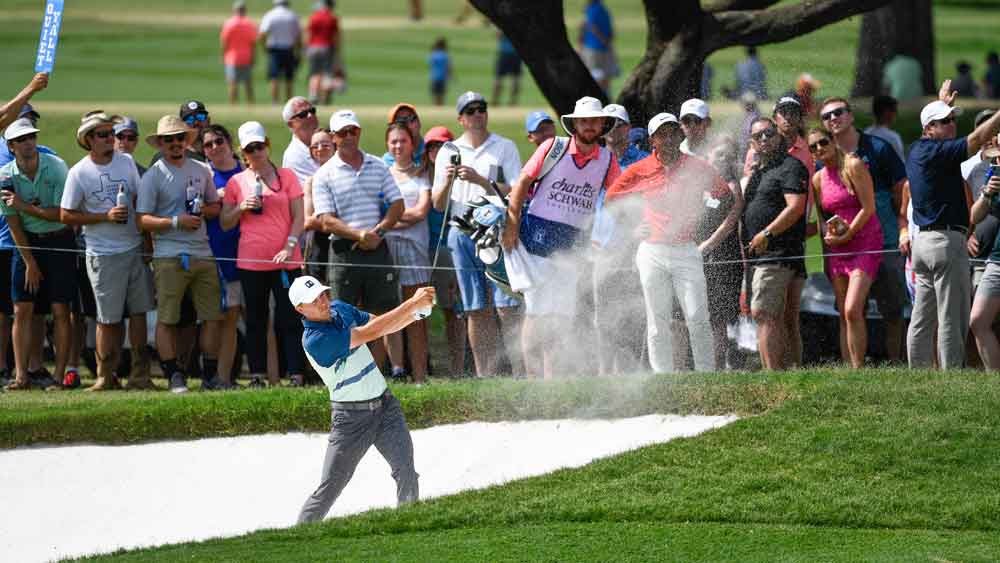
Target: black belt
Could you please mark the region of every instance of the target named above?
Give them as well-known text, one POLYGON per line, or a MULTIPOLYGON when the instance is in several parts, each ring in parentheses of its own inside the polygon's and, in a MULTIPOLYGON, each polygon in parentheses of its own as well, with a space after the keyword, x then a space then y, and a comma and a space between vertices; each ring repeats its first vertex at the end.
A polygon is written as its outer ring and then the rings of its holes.
POLYGON ((931 225, 924 227, 920 227, 920 231, 954 231, 959 232, 964 235, 968 237, 968 227, 961 225, 952 225, 943 224, 939 225, 931 225))
POLYGON ((352 410, 373 411, 382 407, 385 401, 390 397, 388 388, 383 394, 376 398, 364 401, 339 402, 335 401, 331 401, 332 407, 333 409, 342 410, 352 410))
POLYGON ((359 247, 359 241, 347 239, 336 239, 331 241, 330 246, 331 251, 336 254, 345 254, 351 252, 371 253, 377 251, 385 244, 384 239, 379 246, 372 250, 365 250, 359 247))
POLYGON ((67 228, 60 229, 55 231, 39 233, 28 232, 29 236, 36 239, 45 239, 57 237, 61 236, 65 236, 72 233, 72 229, 67 227, 67 228))

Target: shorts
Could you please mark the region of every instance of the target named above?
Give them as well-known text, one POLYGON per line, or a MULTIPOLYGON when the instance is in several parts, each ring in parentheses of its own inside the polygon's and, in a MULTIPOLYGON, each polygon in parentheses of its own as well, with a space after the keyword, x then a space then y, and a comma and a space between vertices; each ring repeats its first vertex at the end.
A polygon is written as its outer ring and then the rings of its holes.
POLYGON ((430 283, 430 262, 427 245, 422 243, 417 243, 409 239, 398 237, 387 237, 385 241, 395 264, 399 267, 398 272, 400 286, 422 286, 430 283))
POLYGON ((341 300, 349 304, 360 307, 378 314, 392 309, 400 303, 400 287, 397 274, 387 245, 383 244, 373 251, 354 250, 337 248, 344 242, 340 240, 333 240, 331 244, 330 254, 331 264, 328 271, 328 284, 331 288, 332 298, 341 300))
POLYGON ((435 295, 437 306, 443 309, 456 309, 461 310, 461 302, 459 292, 458 281, 451 257, 451 252, 447 247, 443 246, 438 249, 436 261, 437 269, 432 270, 430 283, 435 289, 435 295))
POLYGON ((993 262, 988 262, 975 294, 975 299, 990 298, 996 298, 1000 297, 1000 264, 993 262))
POLYGON ((268 80, 274 80, 280 77, 290 81, 293 79, 298 63, 295 57, 293 49, 289 48, 268 48, 269 57, 268 80))
POLYGON ((56 232, 40 234, 27 233, 29 244, 36 249, 31 252, 43 276, 38 292, 32 294, 25 289, 26 265, 20 253, 15 251, 12 262, 11 286, 11 298, 14 303, 31 302, 35 304, 35 314, 44 314, 50 312, 50 303, 61 303, 70 304, 77 298, 78 288, 76 273, 76 239, 72 230, 67 228, 56 232), (54 251, 45 251, 49 247, 54 251))
POLYGON ((5 250, 0 250, 0 313, 8 315, 13 315, 13 305, 11 287, 11 279, 12 263, 14 251, 10 249, 5 250))
POLYGON ((245 304, 241 281, 237 280, 235 281, 227 281, 224 286, 225 294, 225 309, 229 309, 243 307, 245 304))
POLYGON ((609 80, 620 73, 614 55, 610 49, 603 51, 586 47, 582 47, 580 51, 580 57, 595 79, 600 79, 609 80))
POLYGON ((881 255, 881 263, 876 277, 871 286, 869 295, 876 300, 880 315, 884 318, 894 319, 901 318, 907 295, 907 290, 904 276, 903 257, 899 254, 892 251, 881 255))
POLYGON ((98 322, 104 324, 117 324, 122 320, 127 309, 129 315, 143 314, 153 309, 155 305, 152 275, 141 254, 141 248, 123 253, 99 256, 86 256, 86 268, 96 305, 96 317, 98 322))
POLYGON ((763 313, 773 318, 784 314, 788 287, 797 275, 797 270, 784 265, 772 264, 760 264, 754 267, 752 282, 751 312, 756 313, 763 313))
POLYGON ((332 74, 333 56, 333 49, 329 47, 308 47, 306 56, 308 63, 310 75, 332 74))
POLYGON ((225 65, 225 77, 228 82, 235 83, 250 83, 252 78, 252 65, 225 65))
POLYGON ((442 96, 446 93, 447 81, 445 80, 432 80, 430 86, 431 95, 442 96))
POLYGON ((485 276, 485 265, 475 254, 475 245, 469 237, 461 233, 456 229, 450 229, 448 233, 448 245, 456 271, 461 298, 461 307, 464 312, 479 311, 491 306, 500 308, 519 306, 519 301, 515 298, 510 296, 485 276))
POLYGON ((522 61, 520 57, 516 54, 510 53, 498 55, 495 74, 496 77, 511 76, 518 77, 521 75, 522 61))
POLYGON ((221 298, 219 276, 215 260, 191 258, 188 270, 183 269, 180 258, 154 258, 153 264, 156 292, 158 300, 157 309, 158 321, 166 325, 177 325, 181 319, 181 302, 186 291, 190 288, 191 298, 200 321, 216 321, 222 318, 221 298))
POLYGON ((548 263, 545 268, 552 275, 522 292, 525 304, 525 314, 532 316, 562 316, 571 318, 575 316, 578 297, 578 286, 580 275, 580 265, 575 262, 576 258, 561 257, 557 259, 547 258, 533 255, 534 259, 548 263))

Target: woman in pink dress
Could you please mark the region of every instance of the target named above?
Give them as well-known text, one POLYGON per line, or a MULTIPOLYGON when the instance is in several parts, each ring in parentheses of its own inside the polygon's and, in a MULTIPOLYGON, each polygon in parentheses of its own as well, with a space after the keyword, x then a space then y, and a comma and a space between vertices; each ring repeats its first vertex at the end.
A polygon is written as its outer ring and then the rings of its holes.
POLYGON ((867 347, 867 331, 865 319, 865 308, 870 287, 879 269, 883 240, 880 224, 875 216, 875 207, 873 181, 863 161, 853 155, 847 155, 839 148, 827 131, 813 128, 806 137, 810 152, 824 166, 812 177, 812 185, 819 212, 820 227, 827 253, 827 273, 834 288, 837 306, 840 313, 840 340, 842 357, 857 369, 863 365, 867 347))

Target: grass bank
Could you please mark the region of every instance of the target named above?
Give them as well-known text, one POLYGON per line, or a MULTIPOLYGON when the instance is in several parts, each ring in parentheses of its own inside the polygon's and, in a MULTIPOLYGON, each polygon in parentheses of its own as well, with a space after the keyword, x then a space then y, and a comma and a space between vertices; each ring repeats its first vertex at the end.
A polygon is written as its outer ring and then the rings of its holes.
MULTIPOLYGON (((654 561, 992 561, 1000 551, 1000 493, 995 485, 1000 479, 1000 393, 996 376, 970 373, 927 373, 845 370, 786 374, 748 380, 749 385, 787 393, 786 399, 764 412, 695 438, 682 439, 605 459, 580 468, 412 505, 398 510, 379 510, 292 529, 262 531, 236 538, 177 545, 90 559, 123 561, 228 560, 265 561, 381 560, 390 561, 654 561)), ((713 375, 674 381, 671 388, 698 381, 697 387, 711 389, 717 382, 713 375)))

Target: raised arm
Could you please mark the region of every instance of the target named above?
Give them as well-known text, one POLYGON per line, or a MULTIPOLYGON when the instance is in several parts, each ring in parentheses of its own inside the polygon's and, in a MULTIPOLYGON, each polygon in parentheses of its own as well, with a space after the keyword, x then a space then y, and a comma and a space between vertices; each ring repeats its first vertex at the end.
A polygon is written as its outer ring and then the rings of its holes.
POLYGON ((412 297, 387 313, 377 316, 372 315, 368 323, 361 327, 352 329, 350 345, 352 349, 392 333, 398 332, 416 320, 414 313, 420 310, 433 306, 435 297, 435 289, 431 287, 420 287, 412 297))

